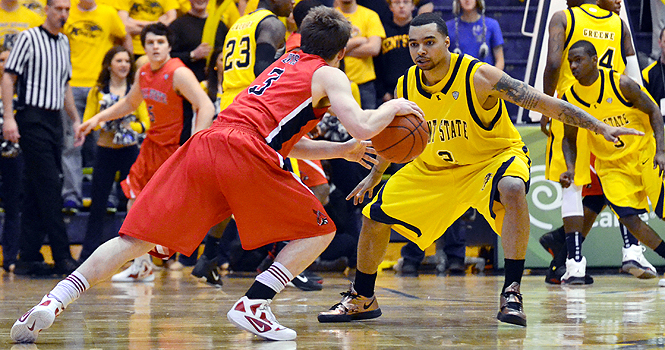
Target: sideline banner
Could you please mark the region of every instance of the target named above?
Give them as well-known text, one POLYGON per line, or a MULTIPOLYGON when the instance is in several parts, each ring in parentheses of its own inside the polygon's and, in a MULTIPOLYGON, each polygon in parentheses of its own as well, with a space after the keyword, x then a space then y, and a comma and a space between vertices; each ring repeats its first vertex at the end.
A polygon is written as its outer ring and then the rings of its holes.
MULTIPOLYGON (((547 138, 542 133, 539 126, 518 126, 517 128, 530 151, 530 156, 532 161, 530 190, 527 196, 530 214, 530 235, 526 260, 526 268, 535 268, 548 267, 552 257, 542 248, 538 240, 543 234, 562 225, 561 214, 561 205, 562 191, 560 185, 545 179, 545 150, 547 138)), ((587 267, 620 267, 622 260, 622 241, 616 216, 606 207, 598 216, 590 233, 584 243, 582 252, 587 257, 587 267)), ((650 225, 661 237, 665 237, 665 223, 650 213, 642 215, 642 219, 650 225)), ((665 266, 665 260, 648 248, 645 252, 645 257, 656 267, 665 266)), ((503 267, 503 254, 499 237, 498 262, 499 267, 503 267)))

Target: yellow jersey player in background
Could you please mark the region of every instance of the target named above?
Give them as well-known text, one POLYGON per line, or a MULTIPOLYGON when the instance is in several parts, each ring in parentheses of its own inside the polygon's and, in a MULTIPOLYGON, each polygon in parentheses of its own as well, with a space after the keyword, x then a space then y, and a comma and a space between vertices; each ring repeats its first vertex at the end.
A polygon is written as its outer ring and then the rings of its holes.
POLYGON ((248 87, 256 77, 266 68, 274 62, 277 50, 283 48, 285 41, 286 27, 276 16, 289 16, 292 10, 292 0, 260 0, 257 10, 239 18, 233 26, 228 31, 223 47, 224 69, 223 92, 221 102, 221 110, 225 109, 241 91, 248 87))
MULTIPOLYGON (((526 316, 523 310, 520 286, 529 234, 529 217, 526 193, 530 177, 528 152, 505 110, 504 99, 521 106, 597 132, 614 141, 619 134, 638 132, 628 129, 611 127, 564 101, 552 98, 507 75, 497 68, 480 62, 469 56, 459 56, 448 51, 450 40, 445 22, 438 14, 426 13, 413 18, 409 31, 409 50, 415 65, 397 82, 396 95, 416 102, 423 110, 432 132, 428 145, 420 156, 396 172, 363 210, 364 219, 358 245, 358 262, 355 280, 341 302, 317 316, 320 322, 341 322, 379 317, 381 313, 374 291, 378 267, 386 252, 391 227, 424 249, 441 236, 452 223, 470 207, 476 208, 502 238, 502 245, 505 252, 505 280, 501 292, 498 320, 526 327, 526 316)), ((361 203, 366 193, 371 194, 390 162, 381 160, 347 198, 361 203)))
MULTIPOLYGON (((623 126, 643 132, 646 136, 642 137, 629 135, 621 137, 619 142, 613 145, 602 141, 602 136, 588 132, 586 136, 590 150, 596 157, 595 166, 608 202, 619 219, 639 240, 665 258, 665 244, 655 231, 640 219, 638 215, 649 211, 649 200, 654 212, 659 218, 664 219, 665 182, 665 147, 662 115, 658 107, 646 90, 631 79, 614 71, 598 67, 598 58, 594 45, 587 41, 582 40, 572 44, 568 56, 572 73, 577 80, 563 96, 564 99, 592 114, 599 120, 614 126, 623 126)), ((561 177, 563 186, 570 185, 575 177, 577 128, 565 125, 564 151, 568 165, 567 170, 561 177)), ((660 285, 665 285, 665 279, 660 281, 660 285)))
MULTIPOLYGON (((543 77, 544 93, 553 96, 555 92, 559 99, 575 80, 566 59, 571 44, 580 40, 589 40, 600 54, 599 65, 603 67, 627 74, 637 81, 641 82, 637 60, 628 28, 618 15, 621 3, 614 0, 567 0, 568 9, 554 14, 549 25, 549 37, 547 63, 543 77)), ((586 260, 565 260, 579 250, 584 239, 589 232, 597 215, 603 208, 605 201, 599 186, 592 186, 584 192, 586 196, 583 201, 583 187, 591 182, 590 156, 584 130, 578 134, 578 156, 576 173, 577 177, 573 185, 563 189, 561 209, 564 227, 547 233, 539 241, 554 256, 545 278, 547 283, 593 283, 593 279, 586 274, 586 260)), ((559 182, 561 173, 567 171, 562 149, 563 124, 553 119, 548 131, 547 126, 550 118, 542 117, 541 128, 548 137, 546 152, 546 179, 559 182)), ((623 262, 627 269, 629 261, 641 261, 648 264, 636 239, 622 227, 620 231, 629 248, 623 248, 623 262)), ((656 277, 656 274, 647 274, 635 270, 636 275, 656 277)))

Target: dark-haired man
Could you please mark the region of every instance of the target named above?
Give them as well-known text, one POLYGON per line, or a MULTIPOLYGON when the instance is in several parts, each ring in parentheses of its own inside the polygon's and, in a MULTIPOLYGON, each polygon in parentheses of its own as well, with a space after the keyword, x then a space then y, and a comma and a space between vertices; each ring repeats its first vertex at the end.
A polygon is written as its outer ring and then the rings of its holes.
MULTIPOLYGON (((181 60, 170 56, 171 46, 174 38, 169 28, 161 22, 146 25, 140 35, 141 42, 146 51, 148 63, 137 71, 135 79, 139 84, 134 84, 126 96, 111 108, 105 110, 84 123, 81 128, 87 133, 103 121, 120 118, 134 111, 142 101, 146 101, 151 122, 151 126, 143 143, 140 152, 127 177, 121 184, 124 193, 128 200, 128 210, 157 170, 180 146, 183 130, 191 127, 183 117, 185 100, 191 104, 192 111, 196 113, 196 131, 206 128, 211 124, 214 113, 214 106, 200 86, 193 72, 183 64, 181 60)), ((154 280, 153 265, 149 256, 145 254, 139 258, 128 268, 112 277, 113 282, 146 282, 154 280)))
MULTIPOLYGON (((507 114, 504 99, 528 109, 532 109, 565 122, 590 129, 615 142, 619 134, 635 132, 629 129, 618 129, 605 124, 566 102, 549 97, 522 82, 513 79, 498 69, 467 56, 449 53, 448 28, 438 14, 424 13, 412 20, 409 32, 409 50, 415 65, 398 81, 395 94, 415 102, 426 112, 427 121, 432 131, 427 147, 419 157, 395 172, 363 211, 364 219, 358 246, 358 262, 355 280, 340 302, 318 316, 319 322, 342 322, 380 317, 381 313, 374 291, 378 267, 386 252, 391 228, 417 244, 423 250, 432 244, 459 217, 470 207, 476 208, 487 220, 492 228, 501 235, 505 258, 505 280, 501 292, 498 320, 526 327, 526 316, 523 310, 520 286, 529 234, 529 218, 526 194, 530 178, 528 150, 507 114)), ((381 160, 347 198, 361 201, 381 181, 382 175, 390 162, 381 160)))
MULTIPOLYGON (((616 126, 624 126, 643 132, 646 137, 622 136, 619 143, 614 145, 602 141, 599 136, 592 133, 585 133, 589 148, 596 157, 595 165, 606 199, 621 223, 643 243, 665 259, 665 243, 638 215, 649 211, 649 200, 655 213, 661 219, 665 218, 663 210, 665 169, 665 143, 663 133, 663 120, 659 109, 645 88, 641 87, 630 78, 615 71, 599 67, 597 52, 593 44, 583 39, 571 45, 568 55, 571 71, 577 81, 563 94, 563 99, 594 115, 599 121, 616 126)), ((565 125, 564 151, 568 167, 561 177, 563 186, 569 185, 575 180, 575 170, 580 160, 576 156, 577 128, 565 125)), ((588 169, 588 162, 583 167, 588 169)))
POLYGON ((61 31, 69 16, 70 0, 50 0, 46 6, 46 19, 41 26, 25 30, 19 34, 7 59, 1 85, 2 91, 4 124, 3 129, 3 139, 20 144, 24 158, 24 191, 25 195, 22 212, 20 244, 20 255, 14 273, 28 275, 69 274, 78 266, 71 256, 68 237, 63 219, 61 195, 62 188, 61 171, 61 159, 63 136, 63 127, 59 111, 64 109, 71 119, 77 145, 84 143, 78 131, 80 121, 69 82, 72 71, 69 42, 67 38, 61 31), (55 263, 55 270, 45 264, 41 249, 45 236, 48 236, 55 263), (13 100, 15 90, 18 97, 16 104, 13 100))
MULTIPOLYGON (((209 228, 234 214, 243 248, 252 249, 278 241, 289 241, 270 267, 258 276, 246 294, 235 303, 227 315, 228 319, 241 329, 271 340, 293 340, 297 332, 279 324, 269 308, 270 301, 295 276, 299 274, 317 258, 334 236, 335 228, 318 199, 289 171, 282 169, 284 158, 289 155, 302 159, 321 159, 340 157, 369 166, 376 161, 368 155, 368 144, 355 139, 342 143, 309 140, 301 137, 312 129, 329 107, 333 108, 348 131, 359 139, 369 139, 390 123, 395 115, 423 114, 415 103, 402 99, 392 101, 375 110, 362 110, 352 97, 347 77, 337 67, 344 54, 352 26, 337 11, 322 6, 313 9, 303 22, 301 51, 284 55, 269 67, 219 115, 213 126, 192 136, 155 174, 129 212, 118 237, 103 244, 74 272, 44 297, 44 301, 29 311, 14 324, 11 335, 15 341, 34 342, 42 329, 50 327, 56 316, 90 286, 103 281, 128 260, 149 252, 157 245, 189 255, 196 249, 209 228)), ((89 123, 83 131, 89 131, 94 125, 89 123)))
MULTIPOLYGON (((566 57, 571 44, 583 39, 592 43, 600 54, 599 64, 604 67, 615 70, 639 81, 639 67, 633 46, 629 28, 618 15, 620 5, 614 0, 567 0, 568 9, 556 12, 550 21, 547 62, 543 76, 543 89, 546 94, 560 98, 575 80, 571 73, 566 57)), ((546 282, 556 284, 563 283, 586 284, 593 283, 593 279, 586 273, 586 260, 582 254, 582 243, 591 229, 595 219, 605 205, 605 199, 602 195, 602 190, 589 169, 578 168, 575 182, 562 190, 561 214, 563 221, 563 228, 549 232, 541 237, 540 242, 554 256, 546 276, 546 282)), ((563 123, 544 116, 540 121, 542 131, 549 137, 546 152, 546 179, 553 181, 560 181, 560 176, 566 169, 566 161, 563 155, 562 144, 563 136, 563 123)), ((622 269, 641 278, 656 278, 656 271, 644 257, 636 238, 622 227, 621 232, 624 245, 622 251, 623 258, 622 269)), ((590 155, 585 142, 579 141, 578 164, 586 164, 590 155)), ((582 130, 579 137, 584 139, 582 130)))
POLYGON ((230 28, 225 39, 223 48, 224 70, 223 92, 220 104, 221 111, 230 105, 235 97, 248 87, 263 70, 274 62, 277 50, 282 49, 285 41, 286 28, 277 16, 288 17, 292 10, 292 0, 259 0, 257 10, 239 18, 230 28))

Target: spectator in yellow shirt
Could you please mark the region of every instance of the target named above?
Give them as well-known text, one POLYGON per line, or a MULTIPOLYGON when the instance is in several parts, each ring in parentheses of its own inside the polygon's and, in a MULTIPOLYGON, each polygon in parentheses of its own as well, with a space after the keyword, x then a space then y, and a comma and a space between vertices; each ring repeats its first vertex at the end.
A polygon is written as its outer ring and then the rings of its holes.
MULTIPOLYGON (((71 6, 70 15, 63 29, 64 34, 68 37, 70 45, 72 66, 72 76, 70 82, 75 103, 79 116, 83 116, 86 106, 86 100, 90 89, 94 86, 102 68, 102 63, 105 53, 117 43, 122 43, 131 53, 132 47, 132 42, 116 9, 108 5, 99 4, 94 0, 80 0, 77 5, 71 6)), ((67 213, 75 213, 82 204, 82 183, 83 179, 82 166, 91 167, 93 162, 96 137, 88 137, 82 148, 73 146, 74 141, 73 132, 65 132, 62 155, 63 179, 63 210, 67 213)), ((71 120, 67 114, 62 112, 63 125, 70 131, 71 120)))
POLYGON ((0 45, 8 49, 11 49, 18 33, 27 29, 40 25, 44 20, 39 16, 25 7, 20 5, 18 0, 2 0, 0 3, 0 45))
POLYGON ((132 36, 133 42, 133 53, 135 58, 144 55, 145 51, 141 43, 140 36, 141 30, 147 25, 152 23, 161 22, 168 26, 176 19, 177 10, 181 7, 177 0, 116 0, 118 3, 118 12, 125 25, 127 32, 132 36))
POLYGON ((46 5, 46 0, 21 0, 21 5, 39 16, 42 20, 43 21, 44 20, 46 15, 44 9, 46 5))
POLYGON ((344 61, 345 71, 350 80, 358 85, 360 92, 363 109, 373 109, 377 107, 377 98, 376 88, 374 82, 376 75, 374 70, 373 57, 377 56, 380 52, 382 39, 386 36, 384 28, 380 19, 377 13, 365 7, 358 5, 355 0, 340 0, 340 5, 337 9, 350 21, 353 26, 351 36, 346 48, 347 49, 344 61))

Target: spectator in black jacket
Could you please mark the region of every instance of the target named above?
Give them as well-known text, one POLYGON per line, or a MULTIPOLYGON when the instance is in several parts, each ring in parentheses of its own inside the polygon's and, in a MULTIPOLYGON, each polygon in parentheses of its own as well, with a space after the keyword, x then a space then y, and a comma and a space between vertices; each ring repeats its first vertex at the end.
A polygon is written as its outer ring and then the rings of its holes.
POLYGON ((408 42, 408 33, 414 7, 413 0, 390 0, 390 9, 394 15, 390 19, 382 18, 382 22, 387 36, 382 41, 381 54, 375 58, 376 81, 378 98, 384 102, 393 98, 394 91, 398 78, 404 74, 407 68, 414 65, 409 53, 408 42))
POLYGON ((208 4, 208 0, 190 0, 191 4, 191 10, 182 16, 178 18, 169 26, 174 35, 177 39, 173 44, 171 56, 181 59, 184 64, 194 72, 197 80, 202 81, 206 78, 205 70, 206 66, 206 59, 214 49, 222 47, 228 30, 223 22, 220 22, 217 28, 214 47, 212 47, 207 43, 202 42, 203 31, 205 24, 208 19, 208 13, 206 9, 208 4))

